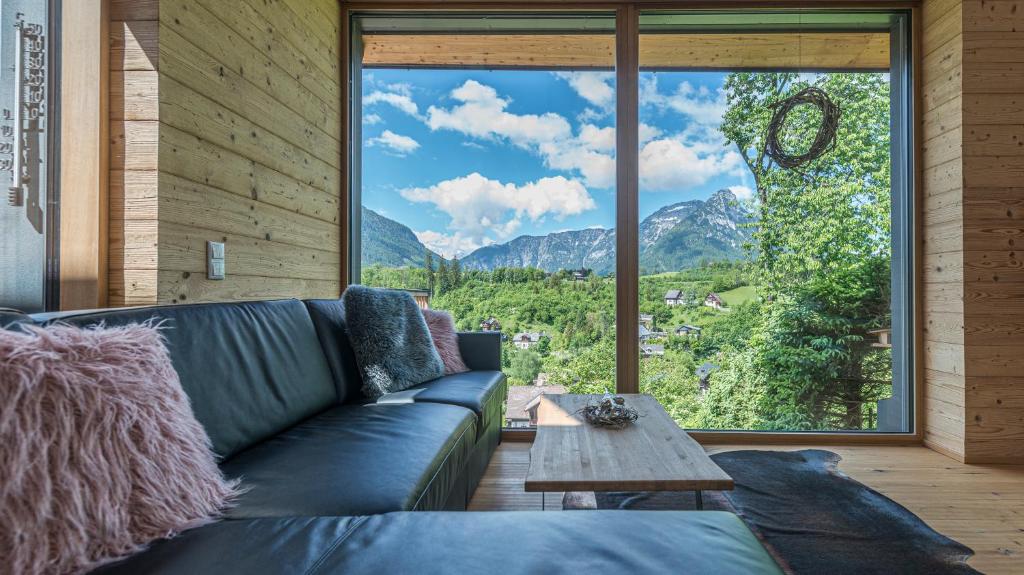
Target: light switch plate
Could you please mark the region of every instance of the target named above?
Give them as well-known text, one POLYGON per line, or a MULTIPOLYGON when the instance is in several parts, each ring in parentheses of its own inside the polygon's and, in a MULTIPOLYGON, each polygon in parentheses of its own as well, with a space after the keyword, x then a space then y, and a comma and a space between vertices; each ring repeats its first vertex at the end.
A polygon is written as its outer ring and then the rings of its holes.
POLYGON ((207 277, 211 280, 223 280, 225 277, 225 244, 221 242, 207 241, 207 277))
POLYGON ((208 241, 208 251, 210 259, 224 259, 224 250, 225 246, 223 242, 218 242, 208 241))

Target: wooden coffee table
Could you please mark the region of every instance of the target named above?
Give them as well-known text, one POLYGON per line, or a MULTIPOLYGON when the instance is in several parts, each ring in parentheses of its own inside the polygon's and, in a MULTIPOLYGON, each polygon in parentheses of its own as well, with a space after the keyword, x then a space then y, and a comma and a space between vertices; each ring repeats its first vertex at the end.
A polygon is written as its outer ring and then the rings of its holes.
POLYGON ((536 437, 530 452, 530 463, 525 485, 526 492, 598 491, 695 491, 697 509, 703 509, 702 491, 733 490, 733 479, 711 460, 700 445, 676 424, 654 397, 646 394, 625 394, 626 405, 637 409, 642 417, 624 429, 611 429, 592 426, 584 421, 577 411, 592 401, 598 401, 604 396, 598 395, 549 394, 540 396, 536 437))

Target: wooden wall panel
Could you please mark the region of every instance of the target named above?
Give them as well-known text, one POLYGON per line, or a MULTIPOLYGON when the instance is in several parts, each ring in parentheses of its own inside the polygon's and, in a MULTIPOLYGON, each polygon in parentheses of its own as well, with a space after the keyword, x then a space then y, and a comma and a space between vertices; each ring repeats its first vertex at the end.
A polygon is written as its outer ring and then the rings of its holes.
POLYGON ((341 198, 341 82, 338 56, 340 11, 335 1, 193 0, 159 0, 159 114, 158 239, 155 297, 159 303, 215 301, 285 297, 336 297, 340 295, 341 238, 338 217, 341 198), (226 242, 226 279, 220 282, 205 279, 205 243, 209 240, 226 242))
POLYGON ((156 283, 158 228, 157 187, 159 109, 157 104, 159 84, 157 7, 155 3, 112 1, 111 5, 109 72, 110 99, 109 112, 110 173, 109 177, 108 304, 113 306, 156 304, 156 283))
POLYGON ((1024 10, 1024 1, 1004 0, 970 0, 964 3, 963 53, 964 133, 964 298, 966 361, 966 460, 975 462, 1024 461, 1024 405, 1019 401, 1024 387, 1024 262, 1019 249, 1024 246, 1024 139, 1024 10), (999 56, 994 58, 991 46, 999 47, 999 56))
POLYGON ((105 0, 81 0, 62 3, 60 46, 62 63, 60 71, 60 159, 61 207, 59 238, 60 308, 66 310, 101 307, 107 303, 107 216, 109 155, 108 137, 109 91, 105 81, 109 60, 109 26, 108 5, 105 0))
POLYGON ((1024 0, 932 0, 924 3, 922 119, 924 262, 925 441, 929 446, 968 463, 1024 462, 1024 264, 1020 251, 1024 236, 1024 94, 1024 0))
POLYGON ((921 80, 922 92, 921 147, 923 192, 921 209, 923 229, 922 237, 923 358, 924 380, 924 441, 930 447, 962 460, 964 453, 965 356, 964 350, 962 168, 962 106, 961 57, 963 49, 961 0, 931 0, 924 3, 922 10, 921 80))
POLYGON ((110 181, 109 296, 111 306, 286 297, 335 297, 340 295, 341 89, 339 51, 340 10, 334 1, 111 0, 109 36, 110 95, 109 130, 110 181), (205 245, 208 240, 227 242, 226 280, 210 282, 205 275, 205 245))

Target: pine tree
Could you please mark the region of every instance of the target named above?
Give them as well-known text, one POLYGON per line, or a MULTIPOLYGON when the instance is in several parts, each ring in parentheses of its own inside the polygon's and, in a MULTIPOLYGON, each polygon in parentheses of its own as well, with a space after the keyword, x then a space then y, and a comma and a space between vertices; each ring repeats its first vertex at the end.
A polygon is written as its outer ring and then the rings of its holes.
POLYGON ((426 274, 428 294, 429 292, 433 296, 434 288, 434 267, 432 254, 429 250, 425 250, 425 258, 424 265, 426 274))
POLYGON ((461 286, 462 280, 462 272, 460 263, 457 256, 455 256, 452 261, 451 268, 451 281, 450 281, 452 289, 456 289, 461 286))
POLYGON ((440 257, 437 274, 438 295, 442 295, 446 293, 450 290, 449 275, 448 267, 444 259, 440 257))

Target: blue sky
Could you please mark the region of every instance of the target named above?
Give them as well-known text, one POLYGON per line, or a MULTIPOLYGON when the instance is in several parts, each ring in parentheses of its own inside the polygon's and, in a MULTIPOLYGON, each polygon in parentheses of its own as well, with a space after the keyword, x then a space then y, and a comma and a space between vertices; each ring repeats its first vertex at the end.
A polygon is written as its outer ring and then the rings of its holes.
MULTIPOLYGON (((410 227, 424 244, 447 257, 465 255, 478 247, 524 235, 540 235, 561 230, 614 226, 614 74, 602 72, 480 71, 452 70, 367 70, 363 77, 363 205, 410 227)), ((752 178, 733 146, 726 144, 717 130, 725 107, 721 73, 697 72, 693 73, 644 73, 641 77, 640 213, 642 218, 665 205, 690 199, 704 199, 718 189, 731 188, 741 197, 749 196, 752 178)))

